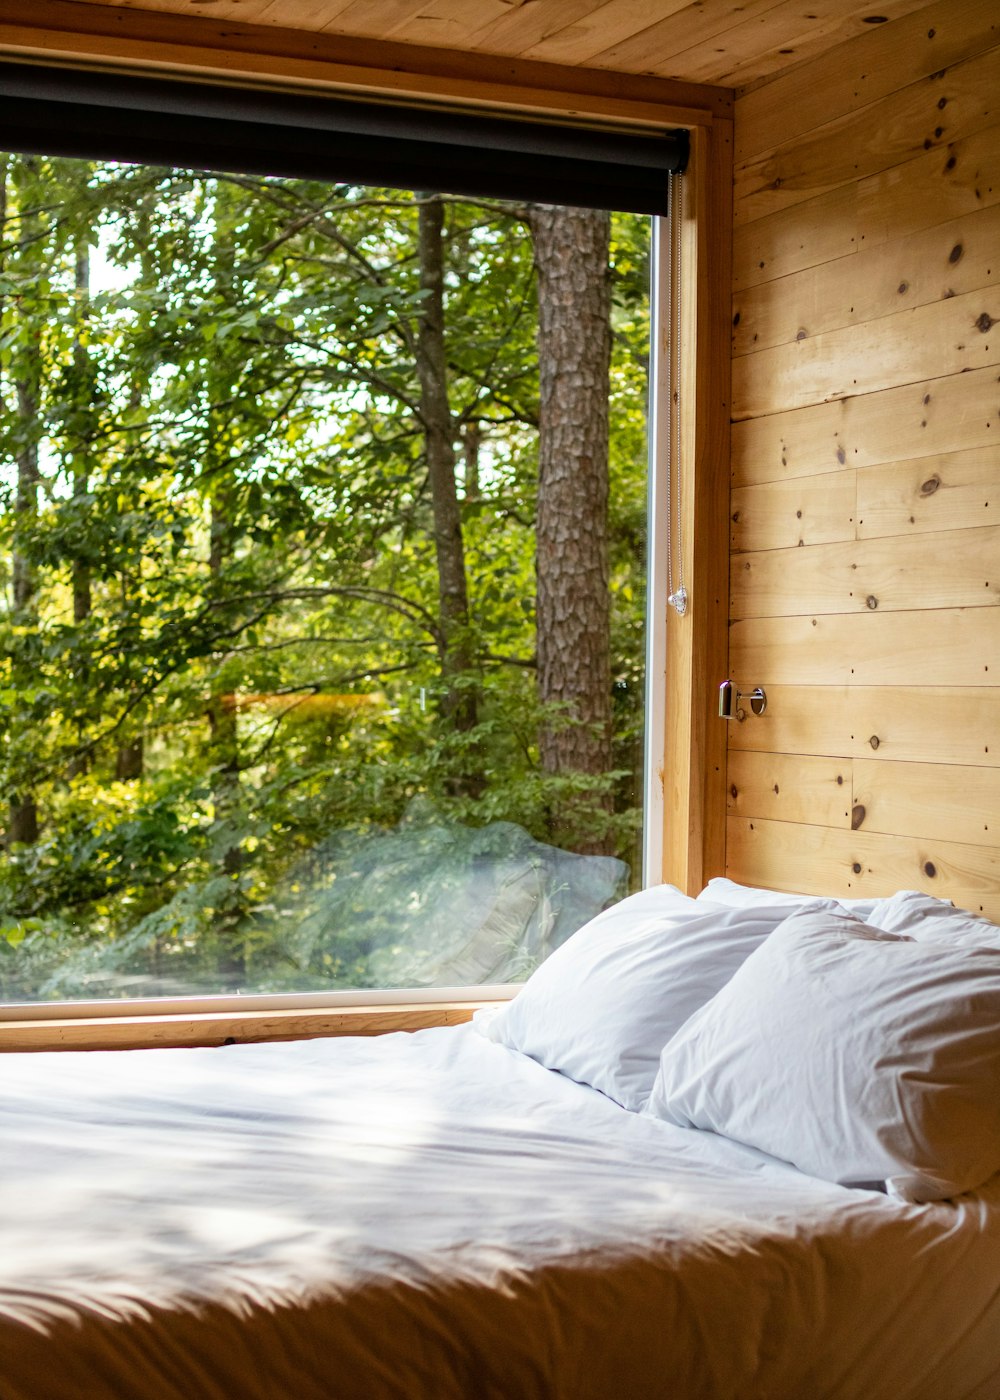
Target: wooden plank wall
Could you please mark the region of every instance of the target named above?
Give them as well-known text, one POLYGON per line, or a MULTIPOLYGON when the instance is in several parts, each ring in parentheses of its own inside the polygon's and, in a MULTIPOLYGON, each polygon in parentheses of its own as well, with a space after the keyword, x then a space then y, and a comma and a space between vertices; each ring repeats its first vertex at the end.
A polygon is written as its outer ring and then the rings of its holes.
POLYGON ((736 103, 735 149, 730 674, 740 688, 766 687, 767 713, 729 726, 727 872, 734 879, 776 888, 848 895, 920 888, 1000 920, 1000 15, 995 0, 943 0, 876 28, 742 95, 736 103))

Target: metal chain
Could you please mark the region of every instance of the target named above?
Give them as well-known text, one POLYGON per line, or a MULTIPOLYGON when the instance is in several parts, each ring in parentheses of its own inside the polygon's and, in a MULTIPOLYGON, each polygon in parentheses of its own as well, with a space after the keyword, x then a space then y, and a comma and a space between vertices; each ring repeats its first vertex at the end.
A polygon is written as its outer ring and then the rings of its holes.
POLYGON ((669 217, 670 263, 667 298, 668 356, 668 386, 667 544, 668 602, 682 616, 687 610, 688 595, 684 584, 683 519, 681 494, 680 433, 680 379, 678 368, 681 322, 681 221, 683 190, 682 176, 672 172, 669 177, 669 217), (673 536, 675 514, 676 523, 678 566, 677 570, 678 586, 675 592, 673 584, 673 536))
POLYGON ((667 584, 668 602, 674 597, 672 556, 673 468, 672 452, 673 430, 673 311, 672 307, 673 253, 675 206, 675 175, 672 171, 668 175, 668 214, 667 223, 668 245, 668 265, 664 291, 665 308, 661 326, 653 332, 661 336, 666 329, 666 344, 657 347, 667 358, 666 389, 666 511, 667 515, 666 544, 667 584))

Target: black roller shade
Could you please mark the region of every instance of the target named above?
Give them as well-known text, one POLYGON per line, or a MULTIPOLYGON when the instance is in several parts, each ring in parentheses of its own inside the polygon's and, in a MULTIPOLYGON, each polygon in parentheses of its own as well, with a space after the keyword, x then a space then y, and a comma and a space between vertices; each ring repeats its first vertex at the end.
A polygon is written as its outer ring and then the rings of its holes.
POLYGON ((667 174, 685 169, 689 136, 684 130, 638 133, 384 102, 295 94, 17 64, 0 64, 0 148, 25 153, 79 157, 242 173, 303 178, 657 214, 667 214, 667 174))

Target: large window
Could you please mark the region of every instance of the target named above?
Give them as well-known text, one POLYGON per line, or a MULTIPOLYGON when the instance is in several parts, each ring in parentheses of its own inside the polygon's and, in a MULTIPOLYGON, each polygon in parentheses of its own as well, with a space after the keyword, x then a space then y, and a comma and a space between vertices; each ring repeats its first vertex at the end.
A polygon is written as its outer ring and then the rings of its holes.
POLYGON ((647 216, 259 175, 235 175, 35 154, 2 155, 0 415, 3 845, 0 855, 0 1001, 464 985, 517 981, 587 918, 641 881, 649 235, 647 216))

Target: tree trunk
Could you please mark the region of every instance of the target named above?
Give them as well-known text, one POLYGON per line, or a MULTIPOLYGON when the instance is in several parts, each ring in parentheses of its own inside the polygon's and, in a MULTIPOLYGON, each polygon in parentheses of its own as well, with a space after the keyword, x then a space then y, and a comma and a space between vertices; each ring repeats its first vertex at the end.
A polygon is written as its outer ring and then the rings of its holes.
MULTIPOLYGON (((610 217, 604 212, 535 205, 530 216, 538 275, 540 396, 539 472, 536 547, 538 687, 543 706, 558 703, 572 722, 558 717, 542 726, 540 742, 541 764, 547 773, 603 776, 611 767, 610 620, 607 526, 608 486, 608 402, 611 335, 608 269, 610 217)), ((580 851, 604 853, 611 848, 607 834, 599 830, 601 811, 610 812, 610 796, 583 793, 579 806, 591 808, 591 820, 581 822, 582 812, 564 811, 559 836, 580 851)))
MULTIPOLYGON (((25 534, 30 532, 38 513, 39 461, 37 426, 40 395, 40 360, 29 351, 14 368, 15 413, 18 421, 19 433, 16 461, 12 571, 13 603, 12 622, 26 628, 34 622, 37 582, 29 545, 25 547, 25 534)), ((17 792, 9 796, 8 844, 33 844, 38 840, 39 830, 37 805, 31 792, 17 792)), ((37 234, 39 221, 36 213, 29 211, 23 214, 20 229, 21 243, 30 248, 32 238, 37 234)), ((2 212, 5 227, 7 212, 6 166, 3 179, 2 212)), ((14 686, 29 679, 23 673, 23 663, 14 669, 14 686)), ((25 165, 33 169, 38 165, 36 159, 26 158, 25 165)))
POLYGON ((478 502, 481 497, 480 473, 479 464, 482 441, 482 432, 478 423, 468 423, 465 429, 462 446, 464 471, 463 478, 463 492, 465 500, 469 502, 478 502))
MULTIPOLYGON (((94 417, 93 397, 95 389, 85 334, 90 292, 90 266, 88 237, 84 232, 77 242, 75 260, 76 321, 73 352, 74 370, 74 390, 80 409, 74 416, 78 424, 78 440, 74 445, 72 458, 73 499, 82 515, 90 481, 90 457, 93 445, 94 417)), ((74 624, 79 626, 87 620, 92 610, 92 601, 90 568, 85 558, 76 553, 72 560, 72 591, 74 624)), ((90 766, 90 756, 81 751, 70 761, 69 774, 71 778, 85 773, 90 766)), ((82 653, 76 670, 82 691, 85 687, 90 666, 82 653)), ((82 739, 83 724, 79 723, 78 739, 82 739)), ((84 534, 81 519, 79 523, 80 534, 84 534)))
MULTIPOLYGON (((94 387, 85 335, 90 289, 90 262, 87 235, 82 233, 77 244, 75 259, 75 289, 77 296, 77 319, 73 352, 77 394, 87 397, 80 417, 82 434, 73 455, 73 497, 78 506, 86 497, 89 489, 90 461, 94 423, 93 397, 94 387)), ((78 624, 89 618, 92 607, 90 570, 86 560, 78 556, 73 559, 72 581, 74 621, 78 624)))
MULTIPOLYGON (((17 483, 15 501, 14 547, 12 564, 13 586, 13 620, 17 626, 28 626, 33 621, 36 583, 33 565, 20 546, 19 536, 32 522, 37 512, 38 484, 38 444, 31 438, 20 447, 17 458, 17 483)), ((39 829, 37 805, 32 793, 16 792, 9 797, 8 844, 33 844, 38 841, 39 829)), ((28 424, 34 422, 37 412, 37 396, 31 383, 21 379, 16 386, 17 413, 26 432, 30 431, 28 424)), ((14 672, 15 685, 23 678, 23 662, 14 672)))
MULTIPOLYGON (((236 705, 233 697, 214 688, 210 696, 208 713, 213 754, 213 796, 217 821, 228 822, 234 818, 241 806, 240 761, 236 705)), ((214 497, 211 506, 209 572, 216 585, 232 553, 232 529, 225 510, 214 497)), ((242 868, 242 853, 239 843, 226 840, 220 850, 222 867, 226 874, 236 876, 242 868)))
MULTIPOLYGON (((18 380, 16 387, 17 411, 25 437, 17 456, 17 485, 15 501, 15 541, 13 559, 13 619, 17 625, 28 626, 34 620, 36 579, 32 562, 19 546, 18 536, 27 526, 29 530, 37 512, 39 475, 37 442, 33 435, 38 409, 37 386, 33 379, 18 380)), ((39 830, 37 806, 34 797, 29 792, 10 795, 8 843, 34 844, 38 840, 39 830)))
POLYGON ((456 483, 455 429, 448 398, 444 320, 443 202, 438 195, 420 195, 418 210, 418 242, 421 289, 425 292, 418 332, 417 367, 432 503, 434 539, 437 558, 441 663, 446 690, 443 712, 458 730, 467 731, 476 724, 477 706, 475 691, 468 683, 474 660, 469 631, 468 595, 459 499, 456 483), (467 684, 460 686, 455 683, 464 674, 467 684))
POLYGON ((136 781, 142 778, 144 769, 144 741, 141 735, 134 739, 119 746, 117 750, 115 773, 116 780, 121 782, 136 781))

